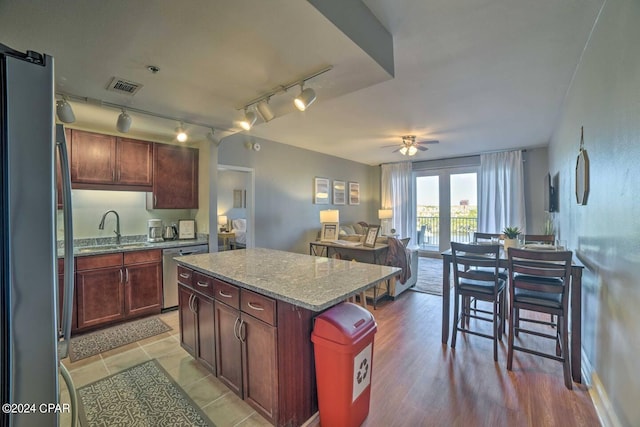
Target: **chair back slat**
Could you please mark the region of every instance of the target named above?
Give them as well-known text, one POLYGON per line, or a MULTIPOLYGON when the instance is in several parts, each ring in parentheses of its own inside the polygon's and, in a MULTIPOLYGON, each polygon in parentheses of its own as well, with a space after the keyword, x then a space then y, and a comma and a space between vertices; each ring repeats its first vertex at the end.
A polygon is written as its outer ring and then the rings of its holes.
POLYGON ((452 257, 454 272, 454 283, 458 284, 461 278, 472 280, 497 283, 498 279, 500 245, 483 245, 467 244, 456 242, 451 242, 452 257), (485 270, 478 271, 472 267, 483 267, 485 270))
POLYGON ((525 244, 530 243, 537 243, 554 244, 555 242, 555 234, 541 235, 529 234, 525 234, 524 238, 525 240, 525 244))
POLYGON ((562 293, 564 299, 566 297, 571 275, 571 271, 572 251, 537 251, 522 249, 510 248, 508 252, 509 265, 510 285, 512 289, 520 288, 524 289, 556 294, 562 293))
POLYGON ((491 241, 492 237, 493 238, 503 239, 505 237, 501 234, 499 233, 490 233, 478 232, 474 232, 473 239, 473 241, 477 243, 480 242, 491 241))

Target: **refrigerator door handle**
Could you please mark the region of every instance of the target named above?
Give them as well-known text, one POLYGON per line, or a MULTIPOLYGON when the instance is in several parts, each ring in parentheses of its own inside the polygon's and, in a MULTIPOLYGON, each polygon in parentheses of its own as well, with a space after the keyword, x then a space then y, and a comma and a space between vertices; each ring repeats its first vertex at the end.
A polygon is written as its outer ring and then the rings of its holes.
POLYGON ((72 314, 74 290, 74 275, 73 232, 72 214, 71 183, 69 162, 66 139, 63 125, 56 124, 56 144, 59 154, 61 168, 62 184, 63 206, 64 240, 64 297, 61 321, 62 337, 60 358, 66 358, 68 354, 71 331, 72 314))

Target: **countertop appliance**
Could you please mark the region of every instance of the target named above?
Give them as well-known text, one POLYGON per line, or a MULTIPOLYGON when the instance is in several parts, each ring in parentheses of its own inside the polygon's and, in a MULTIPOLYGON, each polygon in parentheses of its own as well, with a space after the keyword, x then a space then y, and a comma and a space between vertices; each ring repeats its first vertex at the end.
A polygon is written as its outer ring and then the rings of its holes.
POLYGON ((164 240, 162 236, 162 219, 148 219, 148 242, 161 242, 164 240))
POLYGON ((174 224, 165 227, 163 236, 164 240, 174 240, 177 238, 178 234, 177 226, 174 224))
POLYGON ((177 263, 173 258, 179 256, 196 254, 208 252, 208 244, 203 245, 185 246, 182 247, 170 248, 163 250, 163 310, 165 310, 177 307, 178 303, 177 263))
POLYGON ((58 413, 38 410, 40 404, 59 404, 59 369, 69 388, 73 413, 77 407, 75 403, 75 391, 65 367, 59 361, 67 356, 71 326, 74 269, 73 264, 73 231, 71 219, 71 198, 69 165, 63 127, 54 123, 54 62, 52 57, 30 51, 22 53, 0 44, 0 222, 0 253, 2 265, 0 272, 0 404, 35 404, 36 413, 14 413, 0 412, 0 425, 13 427, 30 426, 55 426, 59 424, 58 413), (57 283, 55 151, 57 147, 60 158, 62 181, 65 253, 64 266, 64 301, 59 325, 58 287, 63 285, 57 283))

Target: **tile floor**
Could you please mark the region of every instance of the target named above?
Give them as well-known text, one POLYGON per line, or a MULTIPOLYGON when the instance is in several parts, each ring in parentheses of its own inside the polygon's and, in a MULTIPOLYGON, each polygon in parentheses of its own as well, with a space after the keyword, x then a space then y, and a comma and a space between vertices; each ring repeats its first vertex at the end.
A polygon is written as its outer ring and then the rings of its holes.
MULTIPOLYGON (((145 361, 155 359, 164 367, 171 376, 212 421, 218 427, 236 426, 240 427, 267 426, 271 425, 247 404, 220 382, 211 373, 201 366, 185 351, 179 345, 179 322, 177 310, 160 315, 161 319, 174 330, 152 337, 72 363, 68 358, 62 361, 69 371, 76 388, 80 387, 145 361)), ((60 378, 62 403, 69 402, 69 395, 63 380, 60 378)), ((66 427, 71 425, 71 414, 62 414, 60 425, 66 427)))

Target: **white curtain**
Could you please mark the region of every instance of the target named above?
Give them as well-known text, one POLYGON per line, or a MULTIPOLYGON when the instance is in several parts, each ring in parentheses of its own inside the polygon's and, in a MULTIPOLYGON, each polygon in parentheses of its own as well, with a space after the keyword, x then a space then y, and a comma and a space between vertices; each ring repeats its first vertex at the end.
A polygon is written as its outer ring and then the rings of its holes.
POLYGON ((482 154, 481 159, 479 182, 479 198, 478 231, 490 233, 500 233, 507 226, 519 227, 524 234, 526 225, 524 190, 523 168, 522 151, 517 151, 482 154))
POLYGON ((411 199, 412 195, 412 166, 411 162, 401 162, 403 163, 385 164, 381 165, 381 209, 392 209, 393 213, 392 224, 400 238, 409 237, 415 242, 416 226, 415 213, 412 207, 411 199))

